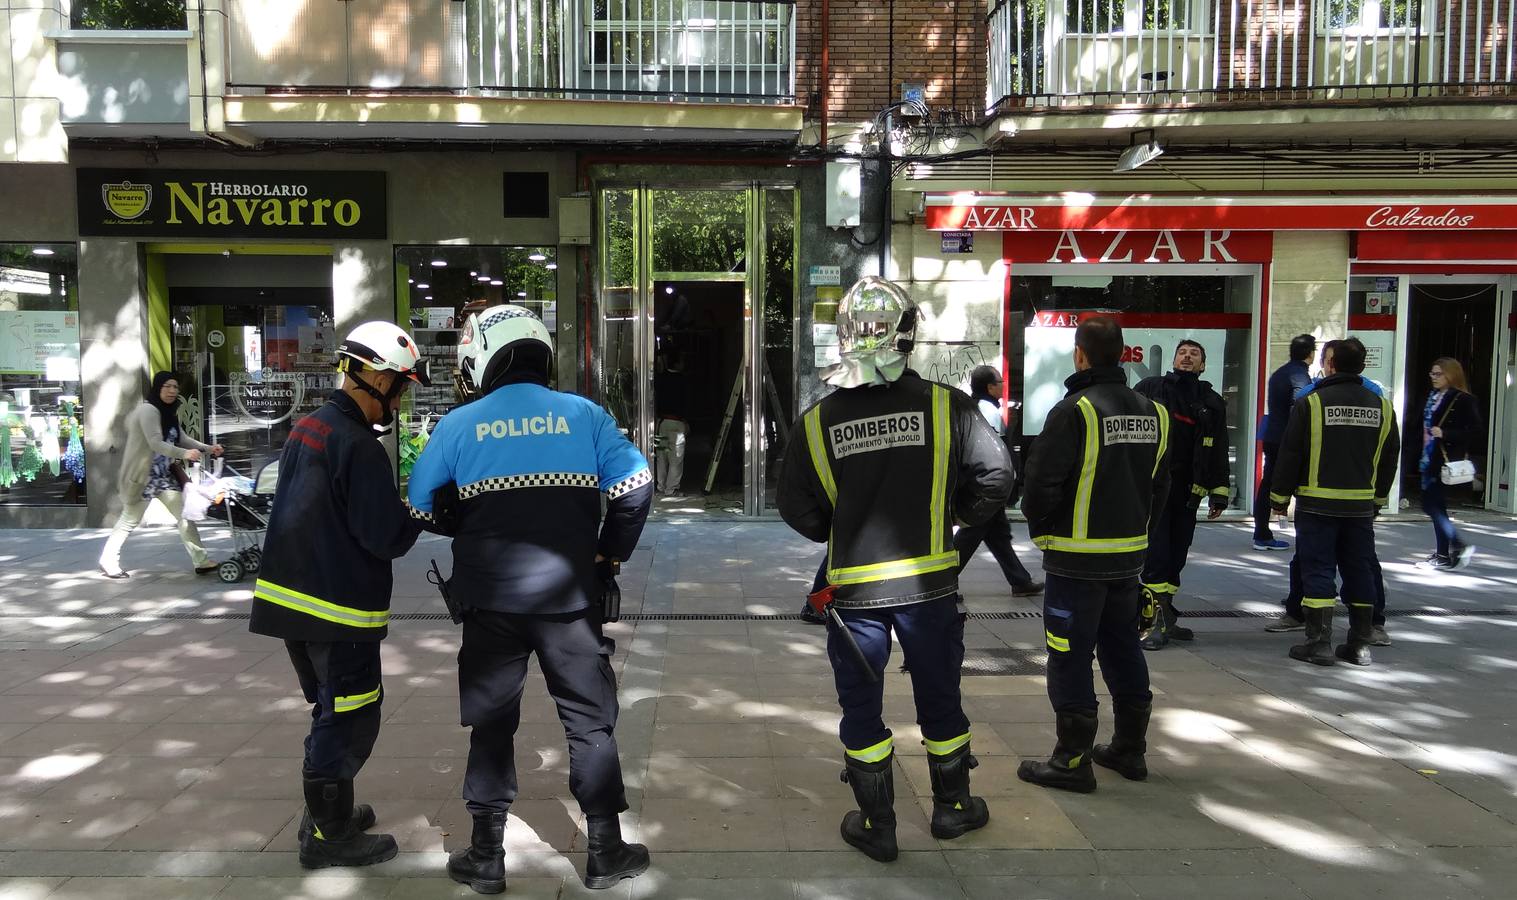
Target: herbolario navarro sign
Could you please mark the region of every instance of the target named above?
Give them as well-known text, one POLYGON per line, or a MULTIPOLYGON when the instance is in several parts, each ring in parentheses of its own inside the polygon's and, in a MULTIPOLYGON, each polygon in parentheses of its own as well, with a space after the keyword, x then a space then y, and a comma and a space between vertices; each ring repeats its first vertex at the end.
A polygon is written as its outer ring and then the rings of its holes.
POLYGON ((265 369, 257 373, 233 372, 230 379, 231 394, 236 407, 247 419, 264 426, 271 426, 290 419, 301 406, 304 398, 304 376, 298 373, 282 373, 265 369))
POLYGON ((386 173, 342 171, 102 169, 80 169, 77 174, 78 227, 82 236, 151 236, 213 238, 331 238, 382 239, 387 237, 386 173))

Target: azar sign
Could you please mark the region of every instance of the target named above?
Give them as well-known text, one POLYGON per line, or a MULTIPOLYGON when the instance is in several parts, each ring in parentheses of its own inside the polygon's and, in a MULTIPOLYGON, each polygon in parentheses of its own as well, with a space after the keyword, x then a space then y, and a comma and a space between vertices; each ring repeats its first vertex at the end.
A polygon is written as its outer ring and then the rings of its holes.
POLYGON ((325 238, 384 239, 387 235, 386 177, 384 172, 82 169, 77 172, 78 219, 81 236, 148 236, 246 238, 325 238))
POLYGON ((1197 231, 1072 231, 1007 232, 1003 240, 1006 259, 1014 263, 1188 263, 1219 264, 1270 262, 1274 235, 1268 232, 1231 231, 1226 229, 1197 231))

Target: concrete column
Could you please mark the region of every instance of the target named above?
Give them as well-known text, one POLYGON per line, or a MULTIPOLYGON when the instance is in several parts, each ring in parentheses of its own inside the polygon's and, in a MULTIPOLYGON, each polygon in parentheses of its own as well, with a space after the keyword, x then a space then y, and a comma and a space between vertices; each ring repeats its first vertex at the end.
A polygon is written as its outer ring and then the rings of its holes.
POLYGON ((0 162, 67 162, 69 146, 61 124, 55 43, 45 37, 47 33, 67 28, 70 20, 70 0, 10 0, 7 9, 0 9, 0 42, 7 56, 0 68, 6 75, 0 78, 0 162))
POLYGON ((125 416, 141 402, 148 375, 147 304, 141 284, 137 242, 105 238, 91 238, 80 241, 79 268, 80 306, 80 342, 88 500, 88 523, 93 526, 109 525, 119 513, 118 481, 126 439, 125 416))
POLYGON ((1269 339, 1268 360, 1261 365, 1261 377, 1265 377, 1289 359, 1288 343, 1296 335, 1306 333, 1316 336, 1319 341, 1341 338, 1347 334, 1349 253, 1349 234, 1345 232, 1275 232, 1270 292, 1269 339))
MULTIPOLYGON (((334 323, 338 341, 360 323, 373 320, 394 322, 396 315, 394 287, 394 260, 392 244, 388 240, 356 242, 334 248, 332 285, 334 323)), ((382 441, 393 461, 399 456, 394 432, 382 441)))

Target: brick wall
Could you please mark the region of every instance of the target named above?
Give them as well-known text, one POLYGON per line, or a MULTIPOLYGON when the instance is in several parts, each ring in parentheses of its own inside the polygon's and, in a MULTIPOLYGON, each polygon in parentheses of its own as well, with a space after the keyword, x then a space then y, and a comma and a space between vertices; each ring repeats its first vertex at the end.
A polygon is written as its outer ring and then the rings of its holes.
MULTIPOLYGON (((954 109, 971 112, 976 119, 983 112, 986 62, 985 0, 893 0, 893 32, 890 0, 830 0, 830 77, 826 92, 830 121, 853 122, 872 118, 880 109, 899 100, 901 83, 924 83, 929 106, 936 110, 954 109)), ((797 0, 797 99, 813 118, 819 111, 822 37, 819 0, 797 0)))

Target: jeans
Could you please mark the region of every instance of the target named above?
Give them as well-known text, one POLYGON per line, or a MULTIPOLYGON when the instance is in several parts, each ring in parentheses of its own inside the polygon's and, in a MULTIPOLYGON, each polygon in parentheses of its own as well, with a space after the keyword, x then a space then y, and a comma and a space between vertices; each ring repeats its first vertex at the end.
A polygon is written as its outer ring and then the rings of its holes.
POLYGON ((1447 501, 1444 486, 1437 471, 1431 469, 1421 474, 1422 501, 1422 509, 1431 519, 1435 533, 1437 554, 1445 557, 1449 556, 1453 546, 1461 544, 1457 530, 1447 512, 1447 501))
POLYGON ((688 425, 682 420, 671 418, 659 419, 658 430, 659 443, 655 461, 657 481, 657 491, 662 494, 678 493, 681 489, 688 431, 688 425))
MULTIPOLYGON (((140 523, 151 500, 139 498, 125 505, 106 543, 99 560, 99 566, 109 572, 121 571, 120 554, 126 539, 140 523)), ((210 564, 209 558, 203 546, 195 523, 183 518, 183 493, 177 490, 164 490, 155 496, 177 520, 179 536, 196 569, 210 564)))

